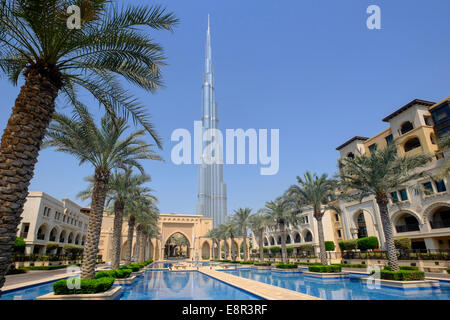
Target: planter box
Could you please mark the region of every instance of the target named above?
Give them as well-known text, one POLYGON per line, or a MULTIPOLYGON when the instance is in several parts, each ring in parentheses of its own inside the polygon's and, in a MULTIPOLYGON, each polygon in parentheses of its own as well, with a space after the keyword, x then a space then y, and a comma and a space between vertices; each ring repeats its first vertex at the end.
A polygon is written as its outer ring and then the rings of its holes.
POLYGON ((304 276, 308 276, 323 279, 337 279, 348 278, 350 273, 346 272, 326 273, 317 272, 303 271, 304 276))
POLYGON ((112 286, 108 291, 100 293, 92 294, 83 294, 61 295, 55 295, 54 292, 35 298, 38 300, 113 300, 120 296, 122 290, 122 286, 112 286))
POLYGON ((381 279, 363 278, 362 281, 367 284, 368 283, 373 284, 375 280, 375 282, 379 282, 381 286, 382 286, 401 289, 408 289, 429 288, 440 288, 440 286, 439 281, 435 280, 408 281, 403 281, 387 280, 381 279))
POLYGON ((342 267, 342 270, 346 271, 344 272, 349 272, 349 273, 353 272, 364 273, 368 273, 368 268, 356 268, 346 267, 342 267))
POLYGON ((122 284, 131 284, 135 282, 136 280, 136 276, 131 276, 128 278, 116 278, 114 282, 115 285, 122 284))

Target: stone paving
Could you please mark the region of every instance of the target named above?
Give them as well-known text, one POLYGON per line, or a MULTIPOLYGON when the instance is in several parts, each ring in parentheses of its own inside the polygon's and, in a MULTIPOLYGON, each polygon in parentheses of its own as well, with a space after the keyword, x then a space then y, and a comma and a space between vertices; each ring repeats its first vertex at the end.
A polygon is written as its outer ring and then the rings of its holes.
POLYGON ((268 300, 322 300, 322 299, 294 291, 271 285, 253 280, 240 277, 232 275, 228 273, 215 270, 211 269, 208 267, 201 267, 198 271, 207 275, 244 290, 268 300))

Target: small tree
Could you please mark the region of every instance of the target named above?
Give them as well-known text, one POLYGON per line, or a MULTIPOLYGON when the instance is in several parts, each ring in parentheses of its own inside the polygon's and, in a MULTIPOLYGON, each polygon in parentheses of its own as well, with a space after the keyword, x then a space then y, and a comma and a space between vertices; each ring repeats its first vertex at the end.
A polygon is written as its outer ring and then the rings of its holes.
POLYGON ((349 239, 351 240, 347 240, 341 241, 340 240, 339 245, 342 251, 351 250, 355 250, 357 247, 357 240, 355 239, 349 239))
POLYGON ((334 251, 335 249, 335 243, 332 241, 325 241, 325 247, 326 251, 334 251))
POLYGON ((21 237, 16 237, 15 243, 14 246, 14 252, 17 253, 24 253, 26 244, 23 238, 21 237))
POLYGON ((401 250, 407 250, 411 249, 412 245, 411 243, 411 239, 406 237, 402 237, 400 238, 395 238, 394 240, 395 248, 401 250))
POLYGON ((369 237, 366 237, 357 239, 357 248, 363 251, 367 250, 378 249, 379 247, 379 242, 377 237, 373 236, 369 237))

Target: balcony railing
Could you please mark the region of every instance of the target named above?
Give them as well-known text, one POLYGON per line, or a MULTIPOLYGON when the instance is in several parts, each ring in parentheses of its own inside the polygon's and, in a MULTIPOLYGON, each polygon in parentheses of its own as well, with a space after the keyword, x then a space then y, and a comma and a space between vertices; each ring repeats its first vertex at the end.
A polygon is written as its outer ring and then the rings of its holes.
POLYGON ((397 225, 395 226, 397 233, 406 232, 420 231, 419 225, 417 224, 407 224, 403 225, 397 225))
POLYGON ((444 228, 450 228, 450 220, 445 220, 441 221, 432 221, 430 222, 431 228, 435 229, 444 228))

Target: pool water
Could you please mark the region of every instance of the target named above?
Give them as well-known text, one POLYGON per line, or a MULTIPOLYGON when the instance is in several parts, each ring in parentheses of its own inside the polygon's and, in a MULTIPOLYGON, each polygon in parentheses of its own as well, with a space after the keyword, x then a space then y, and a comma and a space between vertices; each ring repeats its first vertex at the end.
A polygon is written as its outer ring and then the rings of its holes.
POLYGON ((351 273, 349 279, 328 279, 324 280, 306 276, 302 273, 286 272, 280 272, 268 270, 254 269, 237 269, 239 270, 222 271, 238 276, 296 291, 324 299, 331 300, 407 300, 411 299, 426 300, 450 300, 450 283, 441 281, 440 288, 428 289, 407 289, 407 290, 384 287, 371 289, 359 279, 362 277, 368 277, 351 273))
MULTIPOLYGON (((196 271, 146 271, 143 276, 138 277, 137 281, 133 284, 129 285, 122 285, 123 292, 119 300, 261 300, 261 298, 245 291, 229 285, 196 271)), ((11 291, 3 293, 0 300, 33 300, 42 295, 52 292, 52 282, 25 288, 11 291)))
POLYGON ((123 300, 261 300, 261 298, 247 292, 224 283, 220 281, 196 271, 154 271, 145 273, 143 278, 131 285, 126 287, 120 299, 123 300))

